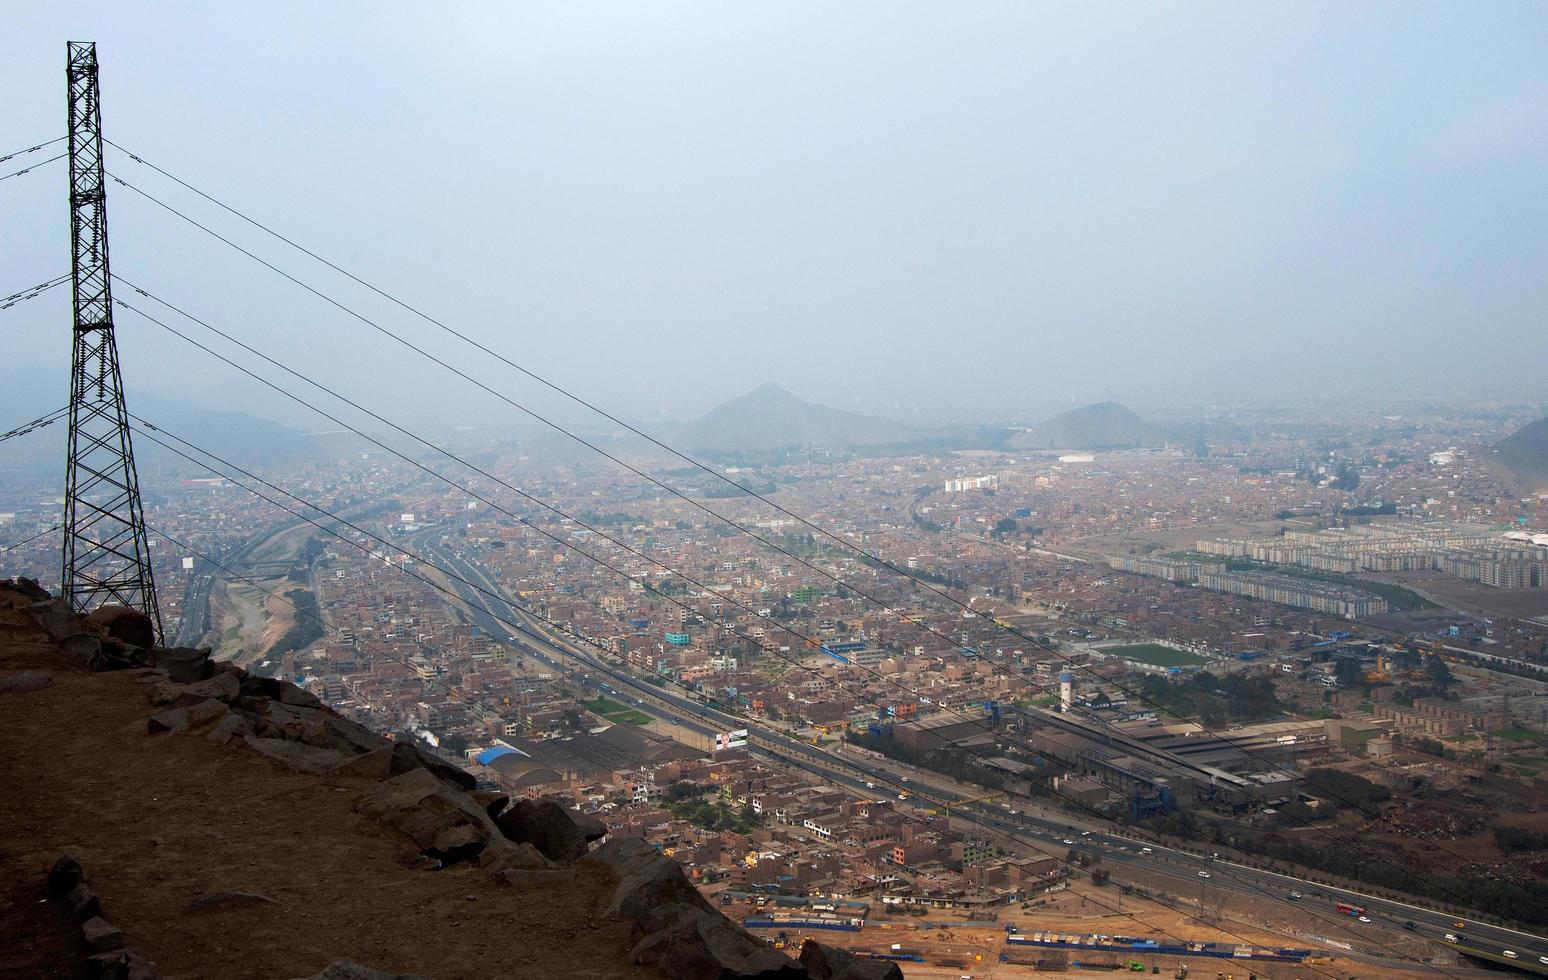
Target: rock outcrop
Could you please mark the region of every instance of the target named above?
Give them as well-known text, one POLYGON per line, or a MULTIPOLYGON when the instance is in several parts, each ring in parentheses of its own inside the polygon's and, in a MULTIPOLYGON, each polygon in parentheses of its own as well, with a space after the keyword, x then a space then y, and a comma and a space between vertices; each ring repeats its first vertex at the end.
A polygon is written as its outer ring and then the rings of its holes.
MULTIPOLYGON (((60 855, 47 873, 46 892, 49 899, 64 904, 79 927, 80 940, 88 952, 85 975, 95 980, 160 980, 161 974, 147 959, 126 946, 124 933, 104 916, 100 900, 91 888, 79 858, 72 854, 60 855)), ((69 974, 68 967, 61 963, 62 973, 69 974)))

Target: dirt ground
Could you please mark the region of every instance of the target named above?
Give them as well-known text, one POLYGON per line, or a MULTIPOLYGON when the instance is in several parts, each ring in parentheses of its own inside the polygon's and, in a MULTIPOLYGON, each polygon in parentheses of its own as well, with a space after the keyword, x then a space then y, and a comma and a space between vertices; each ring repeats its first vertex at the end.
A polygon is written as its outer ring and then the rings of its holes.
MULTIPOLYGON (((828 944, 861 950, 884 950, 894 943, 922 950, 927 963, 902 963, 907 980, 956 980, 964 976, 1002 980, 1021 978, 1066 978, 1141 974, 1097 969, 1039 970, 1030 965, 998 961, 1008 948, 1002 923, 960 923, 941 928, 922 929, 902 918, 888 928, 872 924, 859 934, 832 932, 815 937, 828 944), (944 966, 935 961, 944 958, 963 960, 963 966, 944 966)), ((1148 977, 1152 968, 1159 968, 1161 976, 1174 978, 1183 966, 1193 978, 1213 978, 1217 971, 1245 980, 1250 974, 1265 980, 1298 980, 1302 978, 1374 978, 1395 980, 1422 975, 1441 976, 1417 966, 1409 970, 1388 969, 1344 958, 1328 958, 1302 964, 1263 962, 1229 961, 1208 958, 1100 953, 1086 954, 1093 960, 1136 959, 1144 963, 1148 977)), ((1133 921, 1117 915, 1048 915, 1017 912, 1006 920, 1016 922, 1024 934, 1041 929, 1079 933, 1132 934, 1137 931, 1133 921)), ((1166 918, 1148 914, 1164 932, 1187 938, 1220 940, 1220 933, 1184 915, 1169 912, 1166 918)), ((1276 943, 1271 933, 1234 926, 1232 931, 1265 945, 1285 945, 1281 937, 1276 943)), ((1017 952, 1048 956, 1055 951, 1036 953, 1032 947, 1015 947, 1017 952)), ((1068 950, 1069 960, 1080 960, 1082 954, 1068 950)))
POLYGON ((612 885, 603 869, 581 869, 573 886, 540 892, 496 886, 476 869, 411 870, 407 842, 352 811, 366 781, 301 775, 284 769, 236 742, 219 748, 198 735, 149 736, 144 723, 151 710, 143 687, 124 674, 93 674, 67 666, 23 612, 0 608, 0 678, 22 670, 47 671, 54 684, 39 691, 0 693, 0 750, 5 776, 0 815, 0 978, 78 977, 82 952, 62 909, 44 900, 44 873, 64 851, 79 855, 109 920, 169 978, 291 978, 312 975, 337 958, 349 958, 379 969, 428 975, 438 980, 479 977, 655 977, 656 972, 627 965, 631 927, 600 915, 612 885), (273 901, 253 906, 194 912, 190 903, 221 889, 255 893, 273 901))
POLYGON ((1082 537, 1060 543, 1058 550, 1099 560, 1112 556, 1149 552, 1159 555, 1169 552, 1193 550, 1199 541, 1217 538, 1254 538, 1271 536, 1286 524, 1281 521, 1261 521, 1257 522, 1238 522, 1082 537))
POLYGON ((1432 571, 1422 571, 1372 574, 1367 576, 1373 580, 1401 585, 1445 607, 1487 617, 1528 619, 1548 614, 1548 589, 1502 589, 1432 571))

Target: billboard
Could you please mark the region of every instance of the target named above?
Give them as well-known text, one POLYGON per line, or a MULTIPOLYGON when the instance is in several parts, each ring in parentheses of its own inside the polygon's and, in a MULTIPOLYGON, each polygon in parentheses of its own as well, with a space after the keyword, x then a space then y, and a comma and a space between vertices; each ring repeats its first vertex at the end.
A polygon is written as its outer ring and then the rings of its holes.
POLYGON ((719 752, 729 749, 742 747, 747 745, 748 731, 744 729, 715 733, 715 751, 719 752))

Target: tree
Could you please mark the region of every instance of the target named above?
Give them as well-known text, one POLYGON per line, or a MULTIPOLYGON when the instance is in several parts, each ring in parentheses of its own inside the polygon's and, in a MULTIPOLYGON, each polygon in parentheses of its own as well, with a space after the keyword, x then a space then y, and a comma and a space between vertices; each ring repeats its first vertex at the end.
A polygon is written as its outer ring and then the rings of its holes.
POLYGON ((1425 661, 1424 666, 1425 674, 1430 683, 1438 689, 1444 691, 1455 683, 1455 679, 1449 667, 1440 656, 1428 656, 1425 661))
POLYGON ((1002 537, 1006 535, 1015 533, 1019 526, 1017 520, 1007 517, 997 521, 994 528, 994 532, 996 536, 1002 537))
POLYGON ((667 786, 664 792, 668 802, 676 802, 698 794, 703 791, 700 787, 686 780, 680 780, 667 786))
POLYGON ((451 733, 440 740, 440 747, 449 754, 460 756, 464 754, 469 746, 468 738, 458 733, 451 733))

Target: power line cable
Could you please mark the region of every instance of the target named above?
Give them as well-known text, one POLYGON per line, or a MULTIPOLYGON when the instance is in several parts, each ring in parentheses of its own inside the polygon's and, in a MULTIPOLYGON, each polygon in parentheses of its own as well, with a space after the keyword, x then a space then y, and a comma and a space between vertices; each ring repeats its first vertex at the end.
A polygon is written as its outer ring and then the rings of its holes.
POLYGON ((0 163, 5 162, 15 157, 26 155, 40 150, 45 147, 64 140, 67 136, 62 136, 54 139, 43 142, 24 149, 13 151, 0 157, 0 163))
MULTIPOLYGON (((356 542, 352 542, 337 531, 322 524, 317 521, 289 508, 227 474, 222 474, 226 479, 230 479, 233 484, 309 523, 351 545, 369 554, 371 549, 356 542)), ((1028 846, 1035 850, 1041 850, 1041 846, 1036 843, 1030 842, 1016 835, 975 818, 970 814, 959 811, 960 814, 972 824, 987 832, 998 834, 1008 840, 1014 841, 1024 846, 1028 846)), ((812 766, 803 765, 792 756, 782 755, 773 749, 763 749, 769 754, 782 761, 797 768, 810 772, 824 782, 833 782, 832 775, 812 766)), ((609 652, 594 640, 572 629, 567 628, 529 609, 526 612, 548 624, 551 628, 555 628, 574 636, 582 642, 595 647, 605 655, 609 652)), ((1182 942, 1188 942, 1165 929, 1139 919, 1134 913, 1125 912, 1121 909, 1115 909, 1100 902, 1095 902, 1098 906, 1116 914, 1122 915, 1149 929, 1153 929, 1182 942)), ((955 837, 960 842, 967 843, 967 839, 951 833, 949 825, 949 808, 951 804, 943 804, 948 807, 948 812, 945 831, 936 827, 932 824, 904 811, 893 808, 895 812, 914 822, 924 824, 934 831, 949 837, 955 837)), ((398 565, 398 570, 413 577, 462 603, 469 601, 454 592, 436 584, 427 578, 409 570, 405 566, 398 565)), ((337 516, 314 504, 307 503, 308 507, 319 512, 329 519, 381 541, 383 540, 349 521, 337 516)), ((533 635, 520 624, 511 621, 499 616, 487 607, 483 605, 482 610, 492 618, 514 628, 520 632, 529 635, 533 635)), ((633 686, 629 681, 638 680, 632 677, 628 681, 602 663, 587 661, 583 661, 590 667, 601 670, 623 683, 633 686)), ((907 792, 912 788, 907 785, 893 780, 880 773, 872 773, 873 778, 879 778, 884 782, 896 788, 907 792)), ((1174 911, 1180 911, 1177 905, 1161 901, 1159 898, 1146 894, 1141 896, 1164 908, 1174 911)), ((446 569, 440 568, 432 562, 425 562, 443 574, 457 579, 468 585, 467 580, 446 569)), ((1074 862, 1069 861, 1067 857, 1061 859, 1056 853, 1049 853, 1047 856, 1072 868, 1080 867, 1074 862)), ((145 429, 141 429, 141 434, 174 452, 179 451, 157 439, 145 429)), ((1222 933, 1247 943, 1246 938, 1217 926, 1222 933)), ((550 642, 544 641, 549 646, 565 657, 566 653, 561 645, 557 645, 550 642)), ((742 719, 747 722, 751 720, 734 711, 722 708, 725 713, 742 719)), ((179 545, 193 551, 191 547, 179 542, 162 532, 155 532, 179 545)), ((1302 963, 1307 967, 1326 976, 1333 976, 1324 971, 1318 970, 1313 965, 1302 963)), ((273 596, 273 593, 249 579, 245 579, 261 590, 273 596)), ((1443 976, 1449 975, 1430 964, 1426 964, 1429 968, 1443 976)), ((411 555, 413 553, 395 545, 395 550, 411 555)), ((513 608, 511 600, 501 598, 502 603, 513 608)), ((1397 952, 1378 942, 1375 944, 1391 952, 1397 952)), ((463 700, 456 697, 454 692, 448 692, 448 696, 455 700, 463 700)), ((201 556, 221 567, 226 567, 206 556, 201 556)), ((308 612, 307 614, 323 622, 318 614, 308 612)), ((700 716, 713 721, 706 712, 699 712, 700 716)), ((199 463, 185 454, 179 453, 191 462, 199 463)), ((924 797, 926 802, 937 803, 941 802, 924 797)), ((205 453, 215 459, 220 460, 217 455, 205 453)), ((149 424, 140 419, 141 426, 149 424)), ((425 561, 422 557, 416 556, 416 560, 425 561)), ((692 694, 692 690, 684 686, 685 690, 692 694)), ((296 608, 301 609, 294 603, 289 603, 296 608)), ((567 746, 568 749, 574 750, 574 746, 567 746)), ((680 687, 684 685, 674 680, 680 687)), ((399 660, 397 662, 406 663, 406 661, 399 660)), ((461 703, 470 704, 466 700, 461 703)), ((584 757, 584 753, 576 752, 584 757)), ((289 602, 288 598, 281 601, 289 602)), ((389 656, 388 659, 398 659, 389 656)), ((1404 958, 1400 953, 1398 958, 1404 958)), ((234 466, 233 469, 241 469, 234 466)))
POLYGON ((44 536, 53 532, 60 530, 63 526, 62 524, 55 524, 26 538, 0 549, 0 554, 8 553, 44 536))
POLYGON ((71 280, 71 274, 64 275, 0 298, 0 310, 6 309, 25 301, 35 298, 42 293, 71 280))
MULTIPOLYGON (((225 564, 166 532, 147 524, 147 529, 157 534, 176 546, 183 549, 270 597, 291 607, 297 614, 314 620, 324 631, 324 635, 343 632, 340 628, 330 625, 320 613, 309 610, 289 598, 266 587, 257 580, 237 572, 225 564)), ((454 689, 433 678, 422 678, 428 685, 441 688, 448 699, 465 705, 482 718, 492 713, 476 702, 464 698, 454 689)), ((603 768, 610 768, 604 761, 567 744, 566 749, 603 768)), ((377 651, 386 659, 411 669, 415 666, 409 660, 381 651, 377 651)), ((242 489, 252 492, 250 488, 242 485, 242 489)), ((340 538, 353 545, 357 543, 340 538)))
POLYGON ((0 434, 0 443, 32 432, 52 424, 68 416, 70 410, 66 407, 0 434))
POLYGON ((26 167, 4 175, 0 175, 0 181, 6 180, 24 175, 42 166, 65 158, 69 154, 61 154, 32 164, 26 167))
MULTIPOLYGON (((462 464, 469 469, 502 486, 564 519, 572 521, 582 527, 596 534, 600 537, 638 557, 653 564, 674 575, 744 610, 765 620, 778 629, 785 630, 795 636, 802 636, 784 624, 763 615, 735 598, 722 594, 693 578, 673 569, 668 565, 637 550, 601 530, 575 518, 554 507, 487 471, 470 463, 454 454, 377 414, 354 401, 343 396, 314 380, 302 374, 248 345, 225 332, 177 307, 169 302, 154 295, 142 288, 122 277, 116 276, 114 277, 137 292, 150 298, 172 310, 182 316, 201 326, 254 355, 260 358, 323 392, 332 396, 384 424, 420 443, 433 451, 462 464)), ((254 378, 267 385, 280 393, 317 412, 337 424, 342 425, 381 448, 396 455, 427 473, 455 488, 472 494, 472 491, 450 480, 426 466, 401 454, 356 428, 350 426, 342 420, 319 409, 309 403, 261 378, 201 344, 195 341, 161 321, 120 300, 120 305, 143 316, 177 336, 254 378)), ((1428 891, 1438 891, 1463 907, 1472 907, 1470 903, 1445 887, 1440 885, 1433 879, 1424 877, 1417 873, 1411 868, 1396 864, 1384 857, 1364 849, 1357 843, 1345 838, 1339 838, 1324 828, 1319 827, 1306 820, 1293 817, 1301 826, 1313 830, 1332 841, 1343 846, 1354 846, 1366 856, 1386 866, 1411 880, 1420 884, 1428 891)), ((914 625, 954 643, 955 641, 925 624, 916 623, 899 610, 895 610, 882 600, 871 597, 867 592, 839 579, 781 548, 776 545, 769 544, 777 551, 802 563, 860 595, 867 597, 887 611, 896 613, 906 619, 914 625)), ((473 495, 502 513, 530 527, 564 547, 574 550, 578 553, 612 569, 615 573, 632 580, 633 578, 620 570, 608 565, 586 551, 575 546, 571 543, 536 526, 526 519, 509 511, 492 501, 474 494, 473 495)), ((1277 769, 1282 767, 1279 764, 1245 748, 1238 746, 1206 728, 1200 726, 1205 733, 1210 735, 1224 746, 1235 749, 1245 755, 1254 758, 1263 763, 1277 769)), ((1034 687, 1039 683, 1016 670, 1000 662, 999 666, 1007 672, 1019 677, 1034 687)), ((865 668, 861 665, 862 669, 887 683, 902 687, 901 683, 876 671, 865 668)), ((1075 666, 1069 658, 1035 641, 1030 641, 1042 648, 1054 653, 1071 666, 1075 666)), ((1338 794, 1331 794, 1336 798, 1350 806, 1353 806, 1370 816, 1364 807, 1351 801, 1346 800, 1338 794)), ((980 720, 971 718, 948 708, 960 717, 977 724, 992 733, 992 730, 982 724, 980 720)), ((1229 843, 1217 837, 1211 836, 1207 838, 1219 845, 1230 847, 1229 843)), ((732 632, 756 647, 760 645, 745 635, 733 630, 732 632)), ((1111 725, 1102 719, 1088 718, 1088 721, 1092 721, 1111 729, 1111 725)), ((814 647, 819 649, 822 645, 818 641, 803 637, 814 647)), ((1138 699, 1152 704, 1156 703, 1141 695, 1133 695, 1138 699)), ((1092 673, 1100 679, 1106 681, 1101 675, 1095 675, 1091 668, 1082 665, 1082 669, 1092 673)), ((686 604, 672 600, 685 609, 692 609, 686 604)), ((350 311, 352 315, 368 323, 369 321, 350 311)), ((921 697, 917 692, 909 691, 912 697, 921 697)), ((1129 693, 1122 685, 1115 685, 1122 691, 1129 693)), ((504 399, 504 396, 487 388, 492 393, 504 399)), ((1497 880, 1509 881, 1509 879, 1498 878, 1490 872, 1491 877, 1496 877, 1497 880)), ((957 604, 969 609, 967 605, 958 602, 957 604)), ((1512 882, 1513 886, 1523 891, 1519 886, 1512 882)), ((1314 789, 1320 788, 1315 784, 1311 784, 1314 789)), ((248 254, 238 246, 232 246, 248 254)), ((382 330, 390 336, 394 336, 388 331, 382 330)), ((1025 636, 1017 631, 1016 635, 1025 636)), ((1026 745, 1021 746, 1031 751, 1026 745)), ((628 464, 620 463, 620 465, 628 466, 628 464)), ((759 537, 754 533, 752 532, 754 537, 759 537)), ((253 256, 258 261, 263 261, 253 256)), ((282 271, 280 275, 286 275, 282 271)), ((480 383, 473 381, 476 385, 480 383)), ((602 455, 607 455, 604 451, 602 455)), ((763 540, 760 536, 759 540, 763 540)))
MULTIPOLYGON (((1050 646, 914 576, 907 571, 791 511, 695 459, 667 445, 426 314, 398 300, 197 189, 137 156, 135 160, 149 166, 293 247, 335 269, 498 360, 788 516, 868 560, 905 577, 975 617, 1063 661, 1069 669, 1079 670, 1170 717, 1192 724, 1223 747, 1237 751, 1273 768, 1282 768, 1256 751, 1235 743, 1155 699, 1101 675, 1050 646)), ((921 625, 875 597, 777 545, 761 535, 622 460, 369 319, 137 187, 110 172, 115 181, 349 315, 549 427, 721 521, 915 625, 921 625)), ((1420 834, 1421 840, 1479 870, 1486 876, 1522 888, 1484 865, 1463 856, 1420 834)), ((1320 793, 1365 813, 1365 807, 1334 790, 1307 780, 1307 784, 1320 793)), ((1037 684, 1004 661, 990 661, 1002 669, 1037 684)), ((1412 877, 1413 873, 1372 854, 1378 860, 1412 877)), ((1391 820, 1379 811, 1373 816, 1386 822, 1391 820)), ((1103 719, 1091 719, 1110 728, 1103 719)), ((1322 830, 1303 820, 1302 825, 1322 830)))

